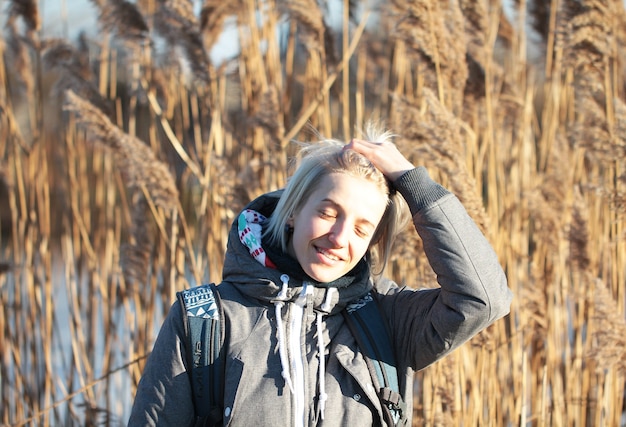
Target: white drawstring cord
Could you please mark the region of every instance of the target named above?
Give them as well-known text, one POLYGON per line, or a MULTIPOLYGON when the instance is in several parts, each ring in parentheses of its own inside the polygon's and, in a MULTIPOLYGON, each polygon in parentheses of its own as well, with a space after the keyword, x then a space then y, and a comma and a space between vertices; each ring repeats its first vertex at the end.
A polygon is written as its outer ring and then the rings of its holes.
POLYGON ((278 342, 278 346, 282 369, 281 374, 292 394, 295 393, 290 374, 290 371, 288 361, 288 356, 286 352, 286 346, 284 340, 285 335, 282 318, 282 308, 287 298, 287 293, 289 276, 285 274, 281 275, 282 287, 277 297, 273 302, 275 306, 275 315, 277 324, 278 342))
POLYGON ((338 289, 330 287, 332 288, 328 288, 326 294, 324 302, 321 306, 320 309, 327 314, 329 314, 331 309, 332 297, 333 294, 337 292, 337 290, 338 289))
POLYGON ((294 386, 296 391, 295 396, 295 403, 294 418, 295 426, 299 427, 304 425, 305 389, 304 370, 304 366, 301 343, 301 335, 304 312, 307 301, 307 297, 313 293, 313 286, 311 286, 305 281, 301 292, 293 305, 292 314, 290 321, 290 338, 289 342, 291 351, 290 350, 291 359, 295 381, 294 386))
MULTIPOLYGON (((304 369, 301 351, 300 338, 303 317, 308 295, 313 294, 313 287, 304 282, 302 291, 295 302, 290 322, 290 329, 291 365, 289 361, 285 339, 285 334, 282 317, 282 309, 288 299, 287 295, 289 276, 285 274, 281 275, 282 284, 281 290, 273 302, 275 306, 278 340, 278 347, 282 369, 281 374, 295 398, 295 409, 294 418, 296 427, 304 426, 304 407, 305 401, 304 382, 304 369), (290 365, 292 366, 295 378, 295 386, 292 381, 290 365)), ((317 339, 319 363, 318 375, 319 387, 319 412, 322 420, 324 419, 326 402, 328 398, 325 388, 325 345, 323 335, 323 316, 331 310, 332 296, 336 289, 328 288, 324 302, 316 314, 317 339)))
POLYGON ((321 307, 321 311, 316 312, 316 319, 317 337, 319 364, 318 374, 319 390, 319 394, 318 398, 319 402, 319 411, 321 419, 324 420, 325 414, 325 405, 328 397, 325 391, 325 346, 323 336, 323 315, 329 313, 333 292, 337 290, 334 288, 329 288, 326 293, 325 300, 321 307))
POLYGON ((319 393, 318 399, 319 401, 319 410, 321 419, 323 420, 325 415, 325 406, 327 398, 327 395, 325 391, 325 349, 323 337, 323 333, 322 312, 316 312, 316 323, 318 339, 317 341, 318 347, 319 367, 318 371, 319 393))

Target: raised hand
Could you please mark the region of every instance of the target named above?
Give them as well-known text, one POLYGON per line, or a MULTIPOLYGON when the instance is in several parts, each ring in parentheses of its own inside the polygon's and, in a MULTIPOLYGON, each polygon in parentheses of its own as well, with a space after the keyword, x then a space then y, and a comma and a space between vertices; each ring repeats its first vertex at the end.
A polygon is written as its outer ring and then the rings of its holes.
POLYGON ((352 139, 349 143, 344 146, 344 149, 351 149, 365 156, 384 174, 386 178, 393 182, 403 174, 415 167, 398 149, 392 142, 374 142, 358 139, 352 139))

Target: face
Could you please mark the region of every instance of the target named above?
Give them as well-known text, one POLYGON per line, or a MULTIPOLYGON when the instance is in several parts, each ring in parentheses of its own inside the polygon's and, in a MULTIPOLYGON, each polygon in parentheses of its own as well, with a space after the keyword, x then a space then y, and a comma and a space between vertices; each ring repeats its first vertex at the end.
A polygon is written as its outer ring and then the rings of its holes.
POLYGON ((327 176, 320 181, 317 188, 305 203, 288 222, 294 229, 288 248, 290 255, 297 259, 305 272, 312 278, 320 282, 325 283, 335 280, 352 270, 365 254, 377 227, 386 209, 387 195, 372 182, 340 173, 334 173, 327 176))

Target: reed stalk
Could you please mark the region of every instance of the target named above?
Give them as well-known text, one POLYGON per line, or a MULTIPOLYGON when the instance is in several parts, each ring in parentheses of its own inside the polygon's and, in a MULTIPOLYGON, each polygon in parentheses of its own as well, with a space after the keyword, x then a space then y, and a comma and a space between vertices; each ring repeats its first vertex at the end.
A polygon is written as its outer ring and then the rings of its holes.
MULTIPOLYGON (((188 0, 92 1, 99 27, 77 41, 47 37, 36 2, 6 1, 7 23, 0 38, 0 181, 7 193, 0 192, 0 235, 0 424, 5 425, 116 425, 125 422, 143 364, 176 291, 205 281, 219 282, 229 228, 241 207, 258 194, 284 186, 293 140, 308 138, 308 129, 316 128, 324 135, 350 139, 369 117, 380 118, 398 135, 395 142, 416 164, 422 165, 461 199, 497 251, 515 296, 511 313, 447 357, 415 375, 414 425, 572 425, 620 425, 623 419, 626 337, 625 241, 624 237, 626 149, 623 6, 619 0, 514 1, 508 10, 502 1, 394 1, 385 7, 357 12, 354 2, 344 1, 338 28, 330 27, 327 11, 318 2, 273 0, 203 1, 195 10, 188 0), (229 61, 214 65, 210 55, 226 26, 236 26, 237 42, 229 61)), ((410 227, 399 237, 386 274, 414 288, 438 286, 416 233, 410 227)))

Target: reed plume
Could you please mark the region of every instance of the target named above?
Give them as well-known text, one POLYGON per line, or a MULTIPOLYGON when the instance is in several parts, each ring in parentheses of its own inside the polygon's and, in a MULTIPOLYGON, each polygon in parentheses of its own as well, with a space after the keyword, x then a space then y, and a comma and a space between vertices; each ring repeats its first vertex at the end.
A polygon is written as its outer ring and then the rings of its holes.
POLYGON ((88 101, 75 94, 72 90, 67 90, 65 110, 75 113, 79 125, 85 129, 90 140, 112 151, 129 188, 147 189, 156 206, 168 213, 178 208, 178 192, 176 185, 167 165, 158 160, 150 148, 140 140, 125 133, 111 122, 103 112, 88 101))
POLYGON ((13 26, 17 18, 21 17, 29 31, 39 31, 41 24, 38 5, 36 0, 10 0, 8 8, 7 21, 7 26, 13 26))
POLYGON ((240 11, 241 7, 240 2, 236 1, 210 0, 205 0, 200 11, 200 29, 203 35, 205 48, 209 50, 211 49, 222 33, 225 20, 230 16, 237 15, 240 11))
POLYGON ((484 97, 486 88, 486 73, 485 69, 487 60, 485 47, 487 42, 487 34, 489 22, 489 12, 487 2, 483 0, 477 1, 463 0, 459 2, 461 12, 464 18, 465 29, 464 33, 467 41, 466 64, 467 62, 467 78, 463 91, 466 105, 470 108, 476 100, 484 97))
POLYGON ((571 144, 576 147, 583 148, 586 156, 589 160, 607 163, 626 158, 626 103, 618 97, 608 98, 600 92, 592 92, 588 90, 588 86, 577 86, 577 121, 571 125, 568 134, 571 144), (611 109, 613 113, 610 120, 607 116, 607 108, 611 109))
POLYGON ((398 143, 399 148, 410 156, 417 165, 427 162, 443 173, 450 182, 450 188, 460 199, 469 213, 483 231, 488 234, 488 219, 483 206, 480 189, 476 188, 476 182, 469 172, 464 159, 464 145, 462 124, 437 98, 431 90, 425 89, 423 93, 422 105, 401 97, 396 97, 394 104, 394 117, 395 123, 391 128, 403 130, 398 143))
POLYGON ((125 0, 110 0, 106 3, 100 6, 100 12, 99 21, 103 30, 115 34, 122 39, 134 42, 142 42, 148 39, 149 28, 141 12, 135 4, 125 0))
POLYGON ((297 0, 293 1, 279 0, 277 4, 280 10, 288 16, 292 22, 297 23, 298 27, 300 31, 299 36, 300 39, 306 47, 308 51, 315 51, 323 54, 325 51, 325 36, 327 29, 322 12, 320 8, 315 0, 297 0))
POLYGON ((215 203, 220 209, 215 209, 215 211, 219 211, 224 213, 224 218, 229 222, 250 202, 255 195, 251 190, 252 186, 248 185, 256 179, 251 171, 254 169, 258 170, 259 166, 258 161, 253 162, 238 172, 228 160, 222 157, 215 156, 212 160, 211 166, 215 172, 211 175, 217 180, 214 183, 215 191, 210 192, 213 198, 215 203))
MULTIPOLYGON (((615 42, 624 36, 624 30, 613 17, 624 17, 624 9, 621 3, 609 0, 605 1, 596 0, 582 3, 571 1, 563 2, 559 23, 566 35, 564 45, 566 56, 565 64, 573 70, 574 84, 575 118, 568 130, 569 139, 572 146, 583 148, 587 159, 592 162, 601 162, 607 164, 626 157, 626 103, 616 95, 619 89, 611 85, 608 77, 615 73, 610 67, 619 67, 619 56, 615 49, 615 42)), ((619 205, 621 197, 619 188, 609 189, 598 189, 619 205)))
POLYGON ((266 130, 273 143, 276 147, 280 146, 280 143, 284 136, 285 131, 280 112, 279 105, 279 98, 278 89, 274 86, 270 86, 265 92, 261 94, 258 106, 255 113, 250 117, 249 121, 252 126, 259 126, 266 130))
POLYGON ((121 262, 125 280, 128 285, 145 284, 149 276, 149 271, 150 261, 154 246, 155 237, 155 228, 152 222, 148 220, 150 215, 150 207, 145 197, 140 194, 135 194, 131 202, 131 210, 130 241, 121 245, 121 262))
POLYGON ((606 87, 607 67, 608 60, 615 57, 613 49, 615 41, 615 34, 612 16, 617 13, 617 2, 613 0, 591 0, 584 2, 568 0, 561 3, 558 22, 559 31, 563 36, 564 65, 572 70, 574 78, 574 96, 576 116, 572 134, 572 143, 575 144, 580 141, 587 141, 601 144, 609 141, 609 125, 605 111, 612 111, 612 95, 605 92, 611 88, 606 87))
POLYGON ((595 367, 598 373, 602 374, 606 373, 607 369, 614 369, 622 375, 626 375, 626 320, 620 310, 609 288, 606 283, 599 279, 588 278, 593 289, 594 303, 593 319, 594 323, 591 341, 592 345, 587 355, 596 361, 595 367))
POLYGON ((23 37, 19 34, 15 23, 8 22, 6 27, 8 32, 7 55, 8 63, 11 64, 14 71, 14 77, 21 81, 27 94, 27 98, 34 97, 35 80, 34 79, 34 68, 32 58, 32 52, 34 47, 31 41, 27 38, 23 37))
POLYGON ((572 208, 572 218, 568 230, 569 252, 568 260, 573 269, 580 272, 588 271, 591 263, 589 252, 589 222, 587 206, 582 194, 579 188, 575 188, 574 200, 572 208))
POLYGON ((431 0, 408 1, 404 0, 394 0, 390 9, 389 19, 396 24, 392 28, 392 37, 402 41, 407 48, 407 52, 419 68, 420 77, 424 79, 424 86, 436 92, 440 100, 454 115, 461 113, 463 92, 468 74, 466 59, 467 47, 464 18, 458 2, 439 2, 431 0))
POLYGON ((132 210, 132 242, 126 250, 127 256, 123 266, 128 283, 144 283, 148 273, 150 251, 153 246, 154 233, 149 231, 147 220, 150 215, 150 204, 162 209, 168 215, 178 209, 178 191, 173 178, 166 164, 158 160, 150 148, 138 139, 125 133, 113 124, 104 113, 88 101, 69 90, 66 93, 66 101, 65 110, 75 113, 78 124, 85 129, 89 140, 111 150, 128 187, 135 191, 132 210))
POLYGON ((424 60, 425 63, 430 64, 429 68, 434 69, 434 64, 438 55, 438 35, 443 35, 443 29, 444 25, 441 18, 436 22, 430 22, 430 18, 433 14, 430 10, 432 2, 428 0, 411 1, 400 0, 396 1, 392 1, 392 8, 389 10, 391 21, 397 23, 391 32, 393 36, 404 41, 411 52, 424 60))
POLYGON ((113 119, 114 115, 114 110, 112 102, 101 95, 96 84, 96 77, 91 69, 88 59, 88 55, 78 49, 64 39, 48 39, 43 41, 42 46, 42 57, 44 70, 57 72, 58 77, 51 89, 51 93, 60 100, 68 89, 85 99, 89 99, 91 104, 103 112, 109 119, 113 119))
POLYGON ((155 28, 167 41, 172 46, 178 46, 184 51, 186 60, 193 73, 194 77, 201 83, 208 85, 210 81, 209 68, 209 59, 203 43, 198 21, 193 12, 192 5, 189 1, 183 0, 165 0, 158 2, 158 7, 154 19, 154 24, 155 28))
MULTIPOLYGON (((604 69, 603 64, 605 59, 613 56, 613 51, 615 32, 612 17, 620 12, 619 2, 614 0, 588 0, 583 2, 575 0, 566 0, 561 2, 561 7, 559 19, 560 25, 560 30, 565 37, 566 65, 575 69, 577 73, 582 73, 578 77, 583 78, 582 82, 592 82, 587 77, 588 73, 597 76, 604 69)), ((597 85, 595 89, 601 89, 597 85)))
POLYGON ((465 34, 467 42, 467 49, 469 54, 476 58, 479 62, 484 64, 484 48, 487 42, 487 38, 489 11, 489 5, 487 0, 479 0, 475 1, 467 0, 459 0, 460 10, 464 19, 465 34))
MULTIPOLYGON (((541 38, 545 43, 549 37, 551 8, 553 7, 553 1, 537 0, 527 2, 529 19, 532 27, 534 30, 541 38)), ((515 2, 519 4, 519 0, 515 2)))

